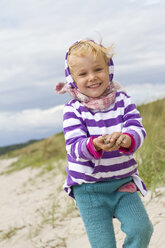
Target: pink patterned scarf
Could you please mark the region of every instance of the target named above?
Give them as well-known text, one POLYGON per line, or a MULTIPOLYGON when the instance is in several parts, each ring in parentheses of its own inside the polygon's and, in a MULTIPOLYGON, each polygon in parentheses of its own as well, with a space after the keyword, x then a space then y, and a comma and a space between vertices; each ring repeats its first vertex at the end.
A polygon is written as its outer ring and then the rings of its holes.
POLYGON ((123 90, 119 83, 113 81, 113 82, 110 83, 104 93, 100 97, 94 98, 89 97, 85 95, 78 90, 79 89, 70 85, 71 84, 61 82, 57 84, 55 89, 57 94, 63 94, 67 92, 71 95, 71 97, 78 100, 85 106, 90 109, 100 110, 108 107, 115 101, 116 93, 117 90, 123 90))

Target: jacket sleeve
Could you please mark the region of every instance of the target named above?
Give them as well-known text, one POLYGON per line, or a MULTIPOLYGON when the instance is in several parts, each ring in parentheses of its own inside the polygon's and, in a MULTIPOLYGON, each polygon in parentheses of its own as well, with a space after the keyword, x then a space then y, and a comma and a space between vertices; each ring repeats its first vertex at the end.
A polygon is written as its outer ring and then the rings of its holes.
POLYGON ((66 144, 66 148, 67 154, 78 161, 84 162, 87 161, 94 159, 94 157, 89 151, 87 148, 87 145, 89 141, 90 137, 88 137, 88 131, 79 111, 73 107, 65 105, 64 107, 63 120, 63 127, 65 140, 66 144))
POLYGON ((135 143, 134 152, 142 145, 146 136, 146 132, 142 124, 142 117, 141 117, 139 112, 136 107, 136 106, 132 101, 130 97, 125 94, 124 101, 125 106, 124 110, 123 121, 123 125, 122 132, 128 133, 134 137, 135 143))

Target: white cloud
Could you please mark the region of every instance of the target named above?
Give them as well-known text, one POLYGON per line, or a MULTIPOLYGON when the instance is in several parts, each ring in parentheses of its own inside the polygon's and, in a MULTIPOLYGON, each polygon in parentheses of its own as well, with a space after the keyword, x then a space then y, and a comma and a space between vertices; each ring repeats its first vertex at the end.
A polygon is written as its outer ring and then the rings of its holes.
POLYGON ((145 83, 141 85, 139 84, 126 85, 125 87, 126 91, 131 97, 136 104, 139 105, 155 101, 156 100, 165 98, 165 84, 157 84, 145 83))
POLYGON ((21 143, 34 139, 38 139, 45 138, 54 134, 62 131, 63 109, 63 105, 61 105, 56 107, 44 110, 38 109, 32 109, 16 112, 0 112, 0 134, 1 132, 0 146, 3 146, 11 144, 21 143))
POLYGON ((145 7, 146 6, 154 5, 160 3, 160 0, 145 0, 144 3, 145 7))
POLYGON ((62 126, 62 121, 63 105, 61 105, 48 109, 44 110, 38 109, 33 109, 25 110, 18 112, 15 113, 11 112, 0 112, 0 130, 4 131, 4 129, 10 132, 26 132, 26 130, 35 129, 36 131, 41 133, 48 129, 54 129, 54 130, 60 126, 62 126))

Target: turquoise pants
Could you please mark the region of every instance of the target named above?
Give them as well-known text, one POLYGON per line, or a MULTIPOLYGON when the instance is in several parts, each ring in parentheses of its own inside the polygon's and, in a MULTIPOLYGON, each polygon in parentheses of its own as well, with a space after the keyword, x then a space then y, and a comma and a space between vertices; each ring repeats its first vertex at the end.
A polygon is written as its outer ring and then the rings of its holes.
POLYGON ((85 226, 88 237, 90 243, 92 248, 116 248, 116 243, 113 225, 113 217, 116 217, 121 223, 121 229, 126 235, 126 236, 123 248, 147 248, 153 231, 153 228, 145 209, 137 192, 133 193, 123 192, 119 192, 118 189, 120 186, 132 180, 133 178, 129 177, 119 180, 112 180, 106 181, 90 184, 85 184, 73 186, 73 190, 76 201, 78 207, 85 226))

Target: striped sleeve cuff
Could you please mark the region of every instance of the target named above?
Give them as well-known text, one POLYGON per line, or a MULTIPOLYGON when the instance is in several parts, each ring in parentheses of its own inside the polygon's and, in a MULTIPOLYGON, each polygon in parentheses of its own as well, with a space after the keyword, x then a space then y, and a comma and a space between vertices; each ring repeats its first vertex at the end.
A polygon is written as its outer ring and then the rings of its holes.
POLYGON ((127 133, 122 133, 128 135, 131 139, 131 146, 129 148, 125 148, 121 146, 120 145, 119 151, 123 153, 128 154, 132 153, 135 147, 135 140, 133 136, 131 134, 127 133))
POLYGON ((94 139, 97 137, 92 137, 94 136, 90 137, 89 141, 87 145, 87 148, 90 153, 95 157, 93 158, 97 158, 96 159, 101 157, 103 154, 103 150, 97 151, 94 146, 93 142, 93 138, 94 139))

